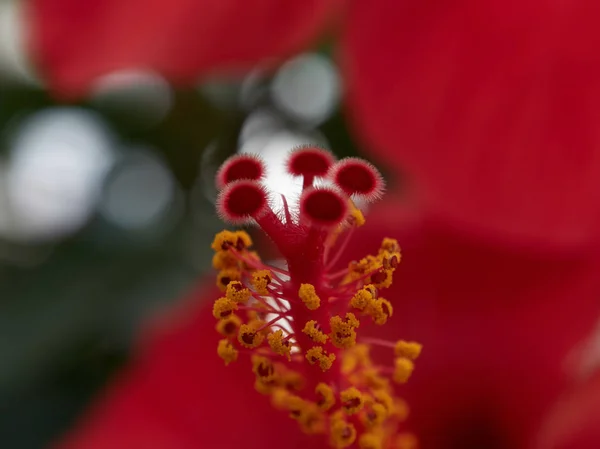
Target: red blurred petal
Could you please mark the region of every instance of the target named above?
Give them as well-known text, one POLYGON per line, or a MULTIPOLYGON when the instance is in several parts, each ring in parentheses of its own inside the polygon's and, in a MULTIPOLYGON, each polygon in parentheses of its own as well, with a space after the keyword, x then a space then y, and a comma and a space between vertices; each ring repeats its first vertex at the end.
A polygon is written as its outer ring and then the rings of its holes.
POLYGON ((570 247, 588 242, 592 233, 597 233, 600 197, 600 29, 596 23, 600 13, 600 3, 594 0, 573 1, 531 0, 522 1, 436 0, 410 1, 382 0, 376 3, 355 1, 350 9, 344 44, 344 61, 353 116, 369 147, 387 161, 414 174, 416 185, 434 215, 460 227, 508 242, 532 242, 551 247, 570 247))
POLYGON ((34 57, 52 88, 64 95, 81 95, 98 76, 120 69, 150 69, 161 73, 171 80, 180 83, 196 82, 199 76, 215 69, 234 69, 247 68, 267 58, 284 56, 299 49, 317 35, 332 12, 340 4, 339 0, 308 0, 300 2, 283 2, 276 0, 175 0, 171 1, 159 0, 103 0, 92 2, 82 2, 78 0, 34 0, 29 4, 30 38, 34 57))
POLYGON ((219 336, 214 329, 215 322, 208 303, 217 296, 218 292, 198 291, 193 301, 165 319, 163 327, 155 329, 143 342, 144 347, 132 366, 117 381, 84 418, 82 424, 63 442, 55 447, 62 449, 187 449, 211 448, 226 449, 276 447, 287 440, 286 448, 302 449, 308 441, 317 449, 316 440, 303 435, 298 429, 297 423, 272 408, 267 398, 257 393, 253 387, 254 380, 249 361, 243 360, 226 367, 216 355, 216 347, 219 336))
POLYGON ((590 449, 600 447, 600 427, 597 420, 600 415, 600 372, 594 377, 576 388, 559 401, 545 424, 539 449, 590 449))

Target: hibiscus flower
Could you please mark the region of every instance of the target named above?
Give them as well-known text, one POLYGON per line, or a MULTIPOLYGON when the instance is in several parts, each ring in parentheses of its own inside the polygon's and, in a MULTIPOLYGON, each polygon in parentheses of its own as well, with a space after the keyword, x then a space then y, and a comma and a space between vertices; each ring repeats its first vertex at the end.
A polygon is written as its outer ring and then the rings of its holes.
POLYGON ((308 228, 282 224, 265 203, 265 192, 256 181, 264 172, 255 158, 243 156, 225 164, 218 178, 222 188, 218 210, 233 223, 253 216, 288 260, 288 273, 262 266, 250 250, 246 233, 220 233, 215 240, 217 285, 226 286, 223 298, 209 288, 200 288, 180 310, 162 320, 144 340, 137 359, 59 447, 67 449, 136 448, 181 448, 338 447, 357 446, 389 449, 410 447, 416 434, 422 449, 535 448, 548 410, 569 384, 571 350, 585 337, 597 319, 600 257, 589 255, 551 257, 484 245, 428 220, 396 200, 383 201, 370 212, 363 227, 361 214, 347 203, 346 194, 356 195, 360 187, 367 198, 377 196, 381 183, 370 166, 354 159, 335 164, 331 175, 338 187, 312 188, 310 178, 325 169, 332 159, 317 151, 320 160, 290 165, 290 169, 308 179, 300 204, 300 219, 308 228), (378 395, 365 380, 370 363, 361 368, 355 344, 370 346, 371 363, 377 367, 377 380, 388 386, 384 374, 401 383, 393 390, 384 390, 396 405, 394 414, 385 411, 383 424, 393 424, 391 435, 382 426, 373 442, 362 436, 374 434, 364 420, 370 419, 378 395), (251 291, 291 299, 294 338, 282 345, 278 315, 257 322, 257 312, 270 311, 273 303, 250 302, 251 291), (336 275, 329 270, 328 293, 314 280, 323 274, 320 258, 324 247, 334 259, 339 248, 345 283, 335 284, 336 275), (337 411, 343 410, 341 422, 352 427, 336 435, 337 411), (342 394, 354 384, 363 396, 342 399, 342 394), (397 250, 393 238, 402 243, 403 261, 396 267, 397 250), (378 311, 373 302, 385 296, 392 302, 378 311), (232 261, 250 271, 245 276, 229 268, 232 261), (338 234, 340 223, 352 235, 348 242, 338 234), (365 262, 347 264, 375 251, 375 257, 365 262), (423 343, 423 354, 413 363, 417 349, 413 342, 423 343), (335 323, 327 317, 337 312, 346 319, 335 323), (410 411, 405 422, 406 411, 400 398, 407 401, 410 411), (307 402, 288 402, 290 394, 307 402), (301 380, 306 385, 299 394, 295 391, 301 380), (305 348, 322 348, 312 356, 305 348), (295 266, 297 251, 301 251, 300 266, 295 266), (241 172, 253 180, 237 180, 241 172), (352 178, 344 176, 345 170, 354 170, 352 178), (291 276, 291 291, 283 276, 291 276), (315 319, 308 332, 303 325, 315 319), (322 389, 321 383, 341 389, 322 389), (574 297, 576 306, 564 307, 574 297), (356 179, 368 180, 357 187, 356 179), (333 329, 342 325, 340 336, 333 329))
POLYGON ((600 36, 596 22, 600 8, 595 0, 563 2, 548 0, 507 1, 487 0, 425 0, 416 2, 389 0, 343 2, 343 15, 337 0, 282 2, 275 0, 220 0, 132 1, 102 0, 86 6, 75 0, 33 0, 28 3, 32 55, 52 89, 65 96, 82 95, 99 76, 118 69, 145 68, 159 71, 176 83, 191 83, 210 72, 246 68, 268 58, 281 58, 301 48, 323 32, 326 25, 339 17, 339 51, 342 71, 348 90, 348 113, 367 150, 408 173, 425 213, 460 231, 510 245, 550 250, 584 250, 590 241, 597 240, 600 197, 600 164, 597 123, 600 118, 600 36))
MULTIPOLYGON (((346 262, 377 251, 383 237, 396 238, 406 254, 386 295, 397 309, 384 328, 364 335, 392 342, 402 339, 423 343, 425 352, 416 362, 415 376, 396 392, 408 401, 412 412, 400 428, 418 434, 422 448, 529 448, 538 443, 545 414, 569 382, 569 352, 589 331, 598 315, 598 235, 600 163, 597 127, 600 106, 597 5, 593 0, 505 2, 468 0, 405 2, 347 2, 339 34, 340 67, 348 88, 347 112, 365 149, 408 175, 419 210, 406 219, 401 201, 393 198, 375 206, 343 255, 346 262)), ((99 75, 121 68, 145 67, 157 70, 176 82, 185 83, 216 69, 247 66, 267 57, 283 57, 311 40, 338 6, 332 2, 304 2, 282 6, 279 2, 190 2, 96 2, 93 10, 72 0, 35 0, 30 3, 33 53, 50 83, 60 94, 82 94, 99 75)), ((215 357, 211 308, 197 299, 148 339, 137 361, 66 443, 66 447, 263 447, 273 445, 326 447, 328 438, 310 437, 254 390, 251 367, 236 362, 224 368, 215 357)), ((578 433, 575 423, 545 443, 578 433)), ((373 351, 374 362, 383 364, 385 348, 373 351)), ((211 302, 213 296, 204 289, 195 296, 211 302)))

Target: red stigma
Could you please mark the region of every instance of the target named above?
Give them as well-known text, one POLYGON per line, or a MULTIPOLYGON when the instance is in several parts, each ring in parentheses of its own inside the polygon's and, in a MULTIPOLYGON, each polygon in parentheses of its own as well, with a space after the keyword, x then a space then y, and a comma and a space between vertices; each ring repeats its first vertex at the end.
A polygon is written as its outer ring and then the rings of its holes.
POLYGON ((303 192, 300 201, 300 210, 301 218, 306 220, 311 224, 323 227, 332 227, 341 224, 346 218, 349 212, 348 205, 348 200, 344 194, 332 188, 309 188, 303 192))
POLYGON ((297 176, 324 177, 328 172, 330 168, 335 162, 335 158, 331 152, 318 147, 308 146, 295 149, 290 155, 287 165, 287 169, 290 174, 297 176))
POLYGON ((223 163, 216 176, 216 183, 218 188, 221 189, 231 182, 244 179, 247 180, 258 181, 264 176, 265 172, 264 164, 258 156, 247 154, 242 155, 236 155, 229 158, 223 163))
POLYGON ((330 176, 337 186, 348 195, 354 195, 369 201, 373 201, 381 197, 384 189, 384 182, 382 177, 378 170, 371 164, 359 158, 346 158, 334 165, 330 172, 330 176))
POLYGON ((245 223, 251 218, 255 218, 260 216, 267 210, 268 206, 267 195, 264 188, 259 184, 253 181, 245 180, 239 180, 227 184, 219 195, 217 202, 217 209, 221 217, 227 221, 234 223, 245 223))

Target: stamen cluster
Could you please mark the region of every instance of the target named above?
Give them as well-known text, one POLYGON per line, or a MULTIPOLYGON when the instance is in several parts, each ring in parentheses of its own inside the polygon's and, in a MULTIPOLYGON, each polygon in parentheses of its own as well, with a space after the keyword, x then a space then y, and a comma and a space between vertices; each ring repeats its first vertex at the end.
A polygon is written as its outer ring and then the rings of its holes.
POLYGON ((336 162, 332 154, 319 148, 305 147, 292 152, 287 167, 292 175, 303 177, 303 190, 299 199, 298 216, 293 215, 284 196, 282 212, 273 210, 268 192, 261 182, 266 171, 258 156, 235 156, 227 160, 219 172, 216 184, 221 188, 217 210, 225 220, 234 223, 257 223, 276 245, 285 262, 283 268, 264 263, 252 249, 252 240, 245 231, 223 231, 217 234, 212 245, 214 251, 213 266, 218 270, 217 284, 224 294, 213 304, 213 314, 217 321, 216 329, 223 337, 216 348, 219 355, 227 365, 246 355, 251 359, 256 391, 270 396, 273 406, 288 413, 306 434, 326 434, 333 448, 358 447, 362 449, 407 449, 417 446, 412 434, 398 432, 398 426, 406 417, 408 409, 404 401, 395 396, 392 382, 403 384, 409 379, 421 350, 419 343, 403 341, 396 342, 362 337, 357 330, 373 325, 384 325, 393 314, 393 305, 379 293, 391 285, 394 273, 401 259, 400 247, 395 239, 385 238, 376 253, 348 264, 346 268, 333 272, 355 229, 365 224, 364 216, 354 203, 357 198, 372 202, 383 193, 383 179, 374 167, 363 160, 350 158, 336 162), (375 363, 368 352, 373 344, 390 348, 390 363, 386 366, 375 363), (326 187, 315 187, 315 178, 327 178, 331 184, 326 187))

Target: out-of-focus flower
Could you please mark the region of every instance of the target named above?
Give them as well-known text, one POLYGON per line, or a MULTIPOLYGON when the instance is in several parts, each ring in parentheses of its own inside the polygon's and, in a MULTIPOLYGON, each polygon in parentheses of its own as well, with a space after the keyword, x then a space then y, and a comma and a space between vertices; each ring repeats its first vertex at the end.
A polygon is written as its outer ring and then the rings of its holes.
POLYGON ((76 0, 37 0, 27 5, 30 25, 30 43, 37 64, 52 87, 63 96, 76 96, 84 93, 98 77, 117 70, 153 69, 176 83, 193 83, 198 81, 198 76, 216 69, 237 71, 250 68, 258 61, 268 58, 282 58, 303 47, 322 30, 326 21, 341 2, 337 0, 313 0, 283 3, 277 0, 218 0, 132 1, 104 0, 85 5, 76 0))
MULTIPOLYGON (((475 243, 418 215, 405 214, 403 204, 392 200, 374 207, 364 227, 356 229, 341 259, 357 260, 380 246, 383 237, 399 239, 406 257, 395 271, 393 284, 385 292, 395 308, 384 326, 368 326, 369 319, 355 310, 361 321, 356 339, 371 344, 371 358, 377 368, 390 360, 389 348, 372 344, 400 339, 423 342, 424 349, 410 382, 395 389, 394 393, 406 399, 410 409, 408 420, 401 428, 416 433, 421 449, 534 448, 545 413, 564 390, 569 378, 568 355, 594 325, 599 312, 600 258, 597 254, 550 258, 475 243), (574 298, 573 307, 564 307, 574 298)), ((328 448, 328 439, 320 435, 306 435, 285 411, 274 410, 267 396, 254 391, 282 387, 278 384, 255 385, 272 371, 252 370, 251 353, 257 354, 252 337, 245 341, 238 322, 233 322, 234 332, 250 349, 235 348, 238 359, 227 366, 215 356, 215 348, 223 336, 214 331, 214 314, 225 313, 225 322, 232 316, 223 308, 211 308, 206 302, 218 295, 210 289, 200 289, 188 304, 145 339, 140 357, 74 433, 58 447, 69 449, 218 447, 222 449, 276 447, 328 448)), ((221 196, 221 212, 231 218, 246 206, 233 200, 244 192, 247 200, 255 181, 235 181, 241 164, 220 172, 221 184, 227 184, 221 196)), ((307 383, 351 381, 341 373, 339 364, 323 371, 309 363, 293 361, 305 352, 294 351, 288 368, 302 367, 300 372, 307 383)), ((287 237, 277 236, 278 224, 270 222, 268 211, 251 212, 271 235, 275 229, 275 242, 290 256, 288 245, 298 244, 303 237, 293 225, 285 230, 287 237)), ((246 251, 245 235, 239 234, 241 245, 220 236, 215 247, 230 251, 215 258, 217 267, 229 256, 239 263, 255 264, 246 251)), ((296 318, 304 320, 327 309, 305 307, 299 295, 287 294, 296 318)), ((302 212, 313 221, 336 215, 327 208, 310 208, 304 195, 302 212)), ((264 276, 250 277, 253 291, 266 287, 268 296, 278 297, 277 282, 260 284, 264 276)), ((408 435, 400 445, 386 440, 383 449, 411 447, 408 435)), ((247 303, 236 297, 235 306, 241 320, 247 303)), ((326 346, 326 350, 333 349, 342 362, 349 350, 326 346)), ((317 323, 331 340, 330 322, 317 323)), ((318 262, 301 267, 299 272, 314 270, 318 262)), ((286 363, 287 352, 275 360, 286 363)), ((262 170, 256 169, 252 178, 259 178, 262 170)), ((304 249, 309 253, 314 247, 305 243, 304 249)), ((303 323, 293 321, 295 332, 303 323)), ((323 294, 320 307, 327 305, 323 294)), ((221 284, 227 272, 218 277, 221 284)), ((266 338, 262 345, 267 354, 266 338)), ((229 281, 237 275, 232 270, 229 281)))
MULTIPOLYGON (((600 117, 600 35, 595 19, 600 13, 600 6, 593 0, 558 2, 549 0, 507 1, 486 0, 430 1, 416 2, 380 0, 369 2, 354 1, 347 4, 340 51, 349 94, 350 113, 368 149, 395 166, 407 170, 429 214, 465 232, 519 246, 536 246, 548 250, 582 248, 598 235, 600 193, 600 139, 596 125, 600 117)), ((31 40, 35 58, 53 89, 62 94, 80 94, 99 76, 113 70, 134 67, 156 69, 174 82, 195 82, 199 76, 211 70, 243 67, 268 57, 285 55, 313 38, 329 16, 339 10, 337 1, 307 1, 282 4, 276 1, 128 1, 104 0, 83 6, 77 0, 35 0, 30 2, 31 40)))

